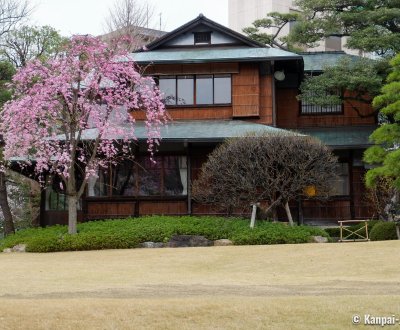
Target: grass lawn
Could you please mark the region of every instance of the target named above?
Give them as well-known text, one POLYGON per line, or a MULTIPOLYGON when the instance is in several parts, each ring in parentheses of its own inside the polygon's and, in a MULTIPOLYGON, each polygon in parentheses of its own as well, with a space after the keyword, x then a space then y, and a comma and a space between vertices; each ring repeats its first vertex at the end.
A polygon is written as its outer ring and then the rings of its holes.
POLYGON ((0 329, 221 329, 357 329, 352 323, 352 314, 362 315, 362 321, 365 314, 400 317, 400 241, 386 241, 381 242, 217 247, 202 248, 110 250, 37 254, 0 254, 2 276, 0 290, 0 329))

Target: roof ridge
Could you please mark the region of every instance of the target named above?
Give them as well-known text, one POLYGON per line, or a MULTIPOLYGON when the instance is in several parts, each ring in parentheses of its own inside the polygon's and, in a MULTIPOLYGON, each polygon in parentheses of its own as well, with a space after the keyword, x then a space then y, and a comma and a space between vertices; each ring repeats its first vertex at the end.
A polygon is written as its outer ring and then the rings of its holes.
POLYGON ((208 18, 202 14, 199 14, 196 18, 184 24, 154 41, 145 46, 147 50, 152 50, 159 47, 166 42, 172 39, 177 35, 201 23, 213 26, 215 29, 225 33, 241 41, 249 46, 269 48, 267 46, 249 38, 248 37, 225 26, 219 23, 208 18))

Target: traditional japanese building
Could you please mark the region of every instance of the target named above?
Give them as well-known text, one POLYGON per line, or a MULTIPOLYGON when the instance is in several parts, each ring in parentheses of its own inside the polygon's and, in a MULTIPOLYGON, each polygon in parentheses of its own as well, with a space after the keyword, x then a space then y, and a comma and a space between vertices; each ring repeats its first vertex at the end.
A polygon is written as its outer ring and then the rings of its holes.
MULTIPOLYGON (((305 73, 315 72, 321 69, 323 60, 317 60, 317 54, 297 54, 273 48, 268 48, 201 15, 193 20, 147 45, 144 50, 131 55, 144 74, 153 76, 164 94, 166 107, 172 120, 161 132, 162 142, 154 164, 149 159, 145 142, 144 113, 135 113, 137 124, 135 132, 139 142, 135 162, 125 161, 105 171, 101 171, 98 178, 90 180, 79 211, 79 220, 87 220, 156 214, 184 215, 191 214, 209 214, 215 212, 212 208, 196 203, 192 198, 190 189, 209 153, 226 138, 240 136, 248 132, 272 132, 282 129, 292 129, 319 137, 335 151, 340 161, 338 168, 339 180, 335 182, 331 200, 325 203, 310 200, 293 201, 294 213, 300 221, 331 221, 346 218, 364 218, 369 216, 363 204, 364 186, 362 180, 364 168, 361 158, 363 150, 369 145, 368 137, 375 126, 375 117, 361 118, 345 105, 320 108, 297 101, 298 89, 305 73)), ((66 222, 67 214, 66 197, 48 187, 43 193, 41 219, 42 226, 66 222)), ((86 135, 87 140, 91 138, 89 129, 86 135)))

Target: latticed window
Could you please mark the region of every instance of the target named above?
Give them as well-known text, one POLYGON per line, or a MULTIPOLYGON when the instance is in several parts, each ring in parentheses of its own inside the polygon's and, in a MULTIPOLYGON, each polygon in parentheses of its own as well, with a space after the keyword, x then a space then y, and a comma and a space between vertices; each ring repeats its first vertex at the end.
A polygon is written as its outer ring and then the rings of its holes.
POLYGON ((210 44, 211 42, 211 32, 195 32, 194 35, 194 43, 197 44, 210 44))

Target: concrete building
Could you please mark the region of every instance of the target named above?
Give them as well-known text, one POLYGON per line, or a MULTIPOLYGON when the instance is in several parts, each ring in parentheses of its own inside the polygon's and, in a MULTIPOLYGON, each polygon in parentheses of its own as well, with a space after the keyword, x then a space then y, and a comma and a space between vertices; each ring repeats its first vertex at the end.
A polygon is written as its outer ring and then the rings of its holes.
MULTIPOLYGON (((229 13, 228 20, 229 28, 241 33, 244 28, 252 25, 255 20, 263 18, 267 16, 267 13, 274 12, 286 13, 295 12, 299 12, 292 0, 228 0, 228 7, 229 13)), ((310 51, 338 51, 342 50, 342 42, 341 38, 335 37, 331 37, 322 42, 318 47, 310 49, 304 49, 310 51)), ((281 32, 281 36, 287 35, 293 25, 288 25, 281 32)), ((270 33, 275 32, 271 29, 270 33)))

